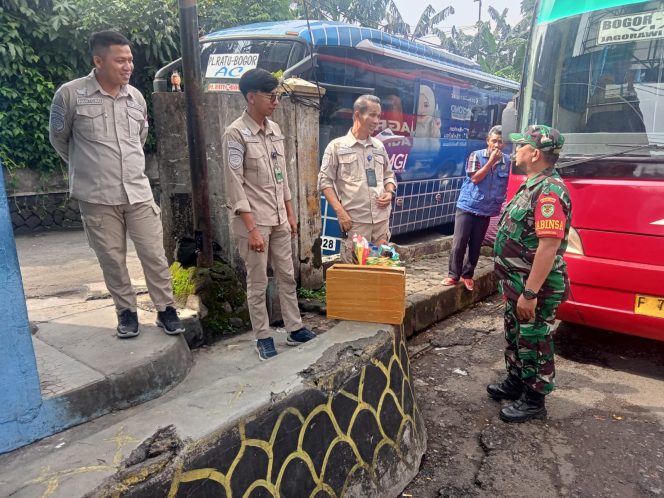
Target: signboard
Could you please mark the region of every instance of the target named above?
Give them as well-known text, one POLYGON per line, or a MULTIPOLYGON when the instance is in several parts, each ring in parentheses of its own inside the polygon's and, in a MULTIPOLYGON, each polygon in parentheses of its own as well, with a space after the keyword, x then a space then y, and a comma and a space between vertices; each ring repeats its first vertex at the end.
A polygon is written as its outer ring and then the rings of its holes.
POLYGON ((246 71, 256 68, 260 54, 212 54, 209 58, 205 76, 207 78, 239 79, 246 71))
POLYGON ((207 92, 240 92, 239 84, 235 83, 209 83, 207 86, 207 92))
POLYGON ((626 42, 664 38, 664 11, 657 11, 653 12, 647 12, 612 18, 601 19, 598 34, 598 45, 602 44, 626 42))

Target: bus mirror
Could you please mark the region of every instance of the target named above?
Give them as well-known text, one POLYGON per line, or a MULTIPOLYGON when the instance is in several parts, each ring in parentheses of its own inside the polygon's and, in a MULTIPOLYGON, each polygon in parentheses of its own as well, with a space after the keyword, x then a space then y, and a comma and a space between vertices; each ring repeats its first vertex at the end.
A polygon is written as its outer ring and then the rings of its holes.
POLYGON ((502 136, 507 138, 507 142, 509 139, 509 135, 516 132, 517 126, 517 111, 516 106, 514 101, 510 101, 506 106, 502 113, 501 123, 502 127, 502 136))

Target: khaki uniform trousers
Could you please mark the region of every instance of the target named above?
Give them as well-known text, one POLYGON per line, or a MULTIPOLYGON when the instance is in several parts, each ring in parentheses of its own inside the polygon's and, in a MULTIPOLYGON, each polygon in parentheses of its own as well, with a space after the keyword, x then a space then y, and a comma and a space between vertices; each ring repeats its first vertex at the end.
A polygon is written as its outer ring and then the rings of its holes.
POLYGON ((288 332, 296 331, 303 327, 298 305, 293 265, 290 227, 288 222, 275 226, 256 225, 265 242, 265 250, 261 252, 250 250, 248 244, 248 234, 244 223, 240 217, 233 219, 232 226, 239 253, 245 264, 247 275, 247 299, 250 318, 256 339, 264 339, 271 336, 266 301, 266 294, 268 282, 267 269, 269 263, 277 280, 279 292, 279 298, 283 320, 288 332))
POLYGON ((106 286, 112 297, 118 313, 127 309, 135 312, 137 306, 136 295, 131 283, 126 263, 127 241, 127 232, 132 240, 143 269, 150 297, 158 312, 164 311, 166 307, 173 305, 171 278, 163 245, 163 232, 159 207, 151 200, 134 204, 110 205, 96 204, 79 201, 79 205, 83 223, 90 247, 95 251, 102 270, 106 286))
POLYGON ((390 238, 389 223, 389 219, 376 223, 359 223, 353 222, 351 228, 348 232, 348 238, 343 241, 340 254, 342 263, 354 263, 353 256, 353 242, 352 238, 354 234, 362 235, 372 244, 377 245, 382 242, 388 242, 390 238))

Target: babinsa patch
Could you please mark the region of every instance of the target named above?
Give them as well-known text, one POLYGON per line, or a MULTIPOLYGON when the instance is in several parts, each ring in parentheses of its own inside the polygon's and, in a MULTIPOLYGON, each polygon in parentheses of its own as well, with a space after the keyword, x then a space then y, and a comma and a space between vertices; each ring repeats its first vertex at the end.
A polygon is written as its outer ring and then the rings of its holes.
POLYGON ((549 218, 554 214, 555 210, 555 206, 552 204, 546 203, 548 204, 542 204, 541 209, 541 213, 545 218, 549 218))

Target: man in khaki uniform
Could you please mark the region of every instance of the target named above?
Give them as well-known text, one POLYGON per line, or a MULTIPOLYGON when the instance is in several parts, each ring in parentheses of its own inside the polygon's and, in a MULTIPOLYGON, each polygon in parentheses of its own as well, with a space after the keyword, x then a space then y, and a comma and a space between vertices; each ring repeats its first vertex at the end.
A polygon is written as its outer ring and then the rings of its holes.
POLYGON ((144 98, 137 89, 128 84, 133 68, 133 60, 129 42, 123 35, 113 31, 103 31, 92 35, 89 41, 95 67, 88 76, 68 82, 57 90, 51 108, 49 134, 52 145, 69 167, 69 184, 71 196, 78 199, 83 223, 90 246, 95 252, 103 272, 105 283, 112 296, 118 315, 117 335, 122 338, 136 337, 139 333, 136 296, 126 267, 127 231, 133 241, 144 272, 150 296, 158 312, 157 324, 169 334, 178 334, 184 331, 174 306, 169 269, 164 251, 160 209, 155 203, 145 170, 143 147, 147 134, 147 108, 144 98))
POLYGON ((381 112, 380 99, 372 95, 363 95, 354 102, 353 126, 346 135, 331 141, 325 150, 318 178, 318 190, 324 194, 328 202, 335 211, 342 231, 347 235, 341 249, 341 258, 343 262, 352 263, 352 234, 363 235, 368 241, 376 245, 390 240, 389 221, 391 206, 396 190, 396 181, 385 149, 382 143, 371 135, 378 126, 381 112))
POLYGON ((226 129, 222 142, 222 159, 224 166, 228 204, 233 213, 232 231, 247 272, 247 298, 251 323, 257 339, 256 347, 260 360, 267 360, 277 354, 270 332, 266 303, 267 277, 268 261, 277 277, 282 314, 288 334, 287 343, 294 346, 311 340, 316 336, 303 326, 298 307, 292 257, 291 239, 297 236, 297 225, 292 206, 284 153, 284 138, 278 125, 269 119, 278 104, 278 80, 270 73, 262 69, 253 69, 245 73, 240 80, 239 87, 247 102, 247 110, 226 129))

